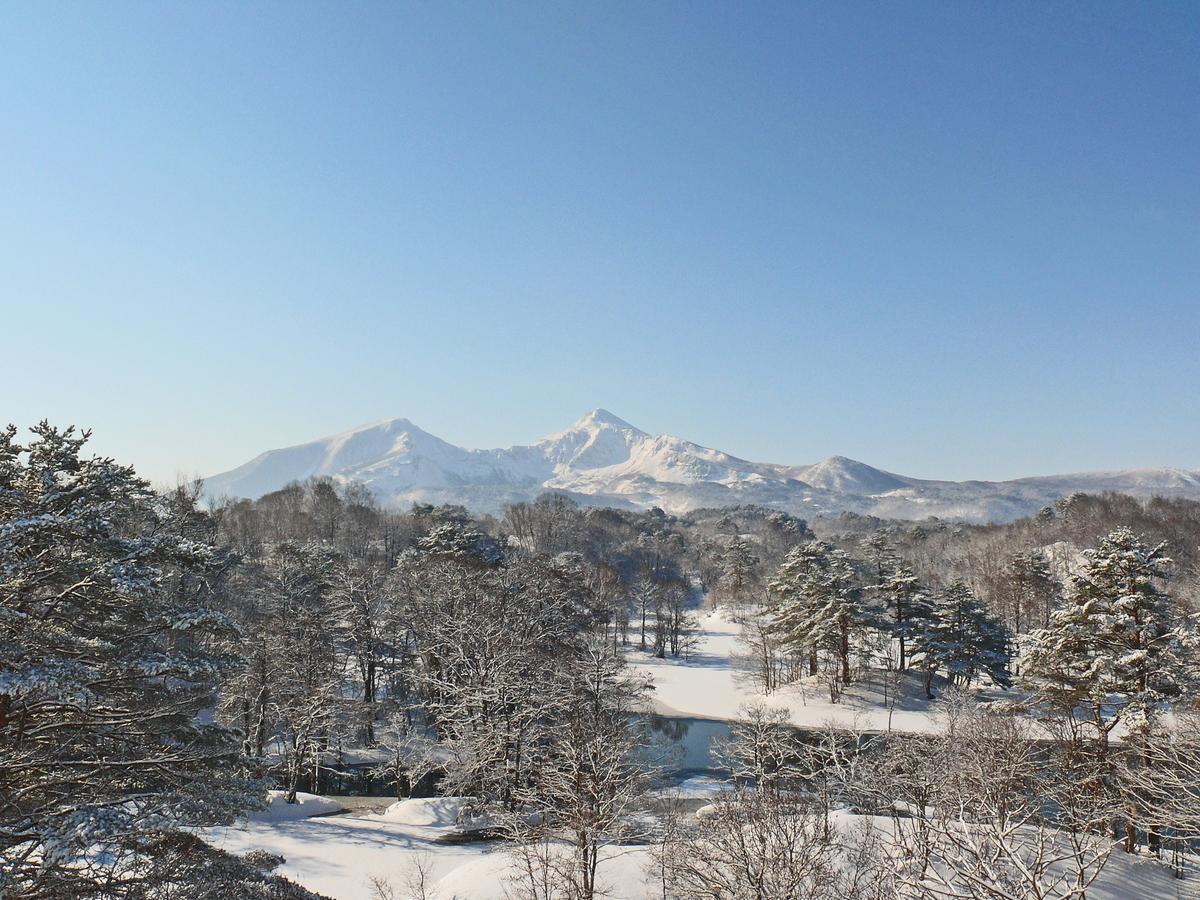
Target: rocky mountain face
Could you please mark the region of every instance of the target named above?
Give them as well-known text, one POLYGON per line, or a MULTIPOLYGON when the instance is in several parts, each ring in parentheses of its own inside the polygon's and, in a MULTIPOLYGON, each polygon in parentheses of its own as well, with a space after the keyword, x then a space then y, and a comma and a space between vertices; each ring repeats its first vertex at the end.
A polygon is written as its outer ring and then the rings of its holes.
POLYGON ((458 503, 476 511, 498 513, 508 503, 530 499, 547 490, 562 491, 584 504, 636 508, 657 506, 675 514, 703 507, 756 504, 809 516, 850 511, 894 518, 920 519, 932 516, 976 522, 1008 521, 1033 512, 1075 491, 1115 491, 1140 496, 1163 495, 1200 499, 1200 472, 1162 468, 1025 478, 1004 482, 923 480, 886 472, 838 455, 811 465, 792 466, 752 462, 672 436, 649 434, 598 408, 566 429, 530 445, 490 450, 469 450, 447 443, 403 418, 382 421, 301 445, 268 451, 233 470, 205 479, 208 496, 257 497, 314 475, 367 484, 384 505, 405 506, 413 502, 458 503))

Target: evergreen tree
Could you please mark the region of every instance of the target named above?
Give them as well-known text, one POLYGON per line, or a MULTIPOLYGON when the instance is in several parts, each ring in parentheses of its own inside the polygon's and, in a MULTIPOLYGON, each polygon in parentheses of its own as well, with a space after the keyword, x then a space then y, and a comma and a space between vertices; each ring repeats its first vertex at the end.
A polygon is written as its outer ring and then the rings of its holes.
POLYGON ((771 631, 778 636, 783 646, 797 652, 807 652, 809 660, 809 675, 816 675, 818 646, 824 634, 815 613, 821 597, 826 544, 811 540, 789 552, 774 579, 768 583, 768 609, 771 620, 771 631))
MULTIPOLYGON (((1165 544, 1149 545, 1128 528, 1118 528, 1103 539, 1098 549, 1086 551, 1084 568, 1071 581, 1067 600, 1051 614, 1049 626, 1027 635, 1021 657, 1023 682, 1068 721, 1072 734, 1078 734, 1080 710, 1095 734, 1098 757, 1107 769, 1109 737, 1118 724, 1123 724, 1129 741, 1144 765, 1150 765, 1152 737, 1162 703, 1193 690, 1195 671, 1190 658, 1193 637, 1178 620, 1169 595, 1159 585, 1168 577, 1165 544)), ((1136 845, 1136 821, 1145 811, 1146 798, 1138 788, 1121 793, 1126 812, 1125 851, 1133 852, 1136 845)), ((1158 843, 1157 825, 1150 825, 1151 845, 1158 843)))
POLYGON ((1065 603, 1051 613, 1049 626, 1030 633, 1024 642, 1020 658, 1024 683, 1044 699, 1073 719, 1078 709, 1085 710, 1101 744, 1106 744, 1112 729, 1123 720, 1131 731, 1148 731, 1159 703, 1188 689, 1186 632, 1177 620, 1170 597, 1158 586, 1168 575, 1164 543, 1150 546, 1126 527, 1110 533, 1095 550, 1085 551, 1084 569, 1072 578, 1065 603))
POLYGON ((875 582, 876 586, 882 584, 888 575, 895 570, 899 563, 899 559, 885 532, 877 531, 861 541, 861 548, 867 561, 874 570, 875 582))
POLYGON ((898 640, 898 668, 902 671, 906 668, 908 660, 908 646, 917 634, 927 628, 932 612, 928 597, 912 570, 898 562, 894 569, 886 575, 881 587, 881 593, 887 608, 887 616, 884 625, 898 640))
POLYGON ((497 566, 503 559, 503 550, 494 539, 468 524, 456 521, 447 521, 434 527, 416 542, 416 546, 419 551, 438 557, 457 560, 483 566, 497 566))
POLYGON ((760 561, 750 542, 739 536, 734 536, 728 543, 721 558, 722 575, 732 599, 739 602, 743 599, 748 587, 754 580, 756 569, 760 561))
POLYGON ((1015 553, 1010 559, 1005 571, 1009 588, 1013 632, 1019 635, 1040 619, 1043 626, 1048 625, 1050 614, 1058 598, 1059 586, 1052 573, 1046 557, 1039 550, 1015 553))
POLYGON ((81 455, 89 433, 55 429, 43 421, 27 446, 18 445, 14 426, 0 433, 0 895, 81 896, 103 883, 108 896, 127 896, 142 889, 146 847, 180 827, 223 824, 261 799, 266 787, 241 775, 238 735, 200 718, 211 702, 215 678, 236 665, 234 624, 215 607, 228 558, 190 534, 199 511, 156 496, 131 470, 108 459, 81 455))
POLYGON ((992 681, 1006 687, 1011 683, 1009 671, 1009 635, 1002 623, 988 612, 969 587, 960 580, 933 598, 928 626, 913 632, 914 655, 919 654, 925 675, 926 696, 932 700, 932 681, 937 672, 944 669, 951 684, 968 684, 981 674, 988 676, 992 681))
POLYGON ((784 645, 796 650, 809 652, 809 675, 816 674, 818 652, 824 652, 836 656, 840 664, 842 685, 851 681, 849 658, 852 633, 863 625, 865 617, 860 592, 849 557, 842 551, 814 539, 791 550, 769 587, 769 606, 773 621, 773 629, 784 645))

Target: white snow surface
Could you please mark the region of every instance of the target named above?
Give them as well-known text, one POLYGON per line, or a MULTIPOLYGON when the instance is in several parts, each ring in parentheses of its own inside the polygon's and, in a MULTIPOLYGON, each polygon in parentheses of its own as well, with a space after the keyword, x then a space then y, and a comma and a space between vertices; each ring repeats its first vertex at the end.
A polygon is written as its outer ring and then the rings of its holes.
POLYGON ((470 450, 450 444, 402 418, 380 421, 301 445, 265 452, 235 469, 206 479, 207 495, 256 498, 313 475, 365 483, 385 505, 404 506, 413 502, 456 503, 480 512, 499 513, 506 504, 530 499, 547 490, 561 491, 585 504, 641 509, 657 506, 675 514, 702 507, 757 504, 805 515, 849 511, 898 518, 944 517, 972 521, 1006 521, 1026 515, 1074 491, 1117 491, 1141 496, 1158 495, 1200 498, 1200 472, 1165 468, 1028 478, 1004 482, 923 480, 891 473, 836 455, 815 464, 794 466, 752 462, 669 435, 650 435, 603 409, 595 409, 568 428, 531 444, 502 449, 470 450))
POLYGON ((469 800, 461 797, 434 797, 432 798, 412 798, 398 801, 390 805, 380 816, 387 821, 405 825, 448 827, 456 824, 469 800))
MULTIPOLYGON (((939 728, 936 703, 926 700, 917 675, 906 673, 890 716, 877 675, 851 685, 837 703, 832 703, 822 682, 787 685, 765 696, 735 665, 740 627, 723 607, 701 615, 697 647, 690 659, 661 659, 632 650, 626 657, 634 669, 653 678, 652 703, 656 712, 667 715, 728 720, 740 718, 741 707, 757 702, 788 709, 793 725, 804 728, 820 728, 832 723, 840 727, 874 731, 894 731, 929 734, 939 728)), ((980 692, 982 698, 1003 697, 1003 692, 980 692)))
MULTIPOLYGON (((376 897, 371 878, 385 878, 400 897, 409 896, 407 881, 423 864, 435 897, 444 900, 505 900, 522 895, 519 883, 512 882, 513 858, 501 843, 448 844, 436 842, 453 826, 443 824, 424 826, 397 822, 383 815, 357 813, 311 818, 248 820, 231 827, 206 830, 205 837, 216 846, 240 855, 257 849, 281 855, 287 860, 278 871, 312 890, 340 900, 371 900, 376 897)), ((1088 889, 1088 897, 1100 900, 1131 900, 1148 897, 1176 897, 1176 889, 1194 882, 1174 882, 1167 866, 1144 855, 1130 857, 1115 851, 1097 882, 1088 889)), ((605 897, 615 900, 638 900, 658 896, 648 848, 643 846, 615 846, 604 849, 598 871, 605 897)), ((888 835, 891 826, 888 818, 855 816, 845 811, 835 811, 831 817, 836 827, 850 833, 864 820, 888 835)), ((703 815, 710 807, 702 807, 697 813, 703 815)))
MULTIPOLYGON (((444 900, 490 900, 522 895, 519 888, 510 882, 514 860, 499 841, 458 844, 438 843, 438 839, 458 829, 455 820, 466 801, 463 797, 397 801, 381 813, 356 812, 313 818, 251 816, 231 827, 207 829, 202 834, 216 846, 239 855, 259 849, 283 856, 286 860, 278 872, 315 891, 342 900, 372 900, 376 897, 371 878, 386 879, 400 896, 407 896, 407 881, 423 863, 434 886, 432 895, 444 900)), ((643 897, 646 849, 621 847, 606 851, 600 866, 601 878, 613 897, 643 897)), ((301 795, 312 809, 342 809, 334 799, 301 795)))
POLYGON ((342 812, 343 808, 341 804, 330 798, 302 792, 298 792, 295 804, 287 804, 284 791, 273 790, 268 793, 268 808, 253 813, 248 817, 253 822, 271 823, 300 820, 313 817, 333 814, 342 812))
MULTIPOLYGON (((809 731, 831 727, 868 732, 938 733, 945 725, 937 697, 944 689, 941 680, 934 683, 935 700, 926 699, 922 673, 911 670, 900 674, 898 689, 885 694, 881 671, 859 672, 857 680, 845 689, 837 703, 831 702, 826 684, 820 676, 784 686, 765 695, 756 681, 739 667, 737 657, 746 650, 738 643, 741 628, 725 607, 718 607, 700 615, 696 648, 688 659, 659 658, 632 648, 625 653, 631 670, 651 678, 650 707, 660 715, 729 721, 743 718, 745 706, 759 704, 787 709, 792 725, 809 731)), ((1019 704, 1029 699, 1018 690, 976 685, 969 691, 979 703, 1019 704)), ((1109 737, 1120 742, 1126 737, 1126 723, 1119 723, 1109 737)), ((1051 736, 1035 717, 1026 719, 1033 732, 1051 736)), ((1172 724, 1174 713, 1165 708, 1162 721, 1172 724)))

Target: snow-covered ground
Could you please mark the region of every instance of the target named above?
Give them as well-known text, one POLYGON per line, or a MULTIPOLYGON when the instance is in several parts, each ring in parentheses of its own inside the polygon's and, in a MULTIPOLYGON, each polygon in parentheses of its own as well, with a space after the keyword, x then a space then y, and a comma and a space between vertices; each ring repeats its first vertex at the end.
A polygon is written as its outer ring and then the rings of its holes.
MULTIPOLYGON (((410 897, 409 879, 422 866, 432 887, 428 896, 445 900, 501 900, 522 895, 519 884, 513 882, 513 858, 499 843, 447 844, 438 841, 453 830, 461 801, 455 798, 400 801, 380 813, 358 811, 329 815, 328 810, 339 806, 336 801, 302 794, 299 806, 281 814, 273 801, 271 810, 253 815, 236 826, 207 830, 206 837, 220 848, 240 854, 259 849, 284 856, 286 861, 279 871, 305 886, 339 900, 375 900, 372 877, 387 879, 398 897, 410 897), (303 809, 316 817, 300 817, 303 809)), ((1188 880, 1174 881, 1167 866, 1144 855, 1128 856, 1117 850, 1087 895, 1095 900, 1131 900, 1188 897, 1197 884, 1194 870, 1188 880)), ((607 897, 617 900, 641 900, 662 894, 648 868, 651 852, 644 846, 621 847, 607 850, 598 869, 607 897)), ((854 830, 860 818, 841 811, 833 817, 848 832, 854 830)), ((697 797, 710 793, 712 784, 697 786, 697 797)), ((872 818, 875 825, 888 832, 888 820, 872 818)))
MULTIPOLYGON (((740 718, 739 709, 747 704, 760 703, 788 709, 795 727, 818 730, 831 724, 839 728, 879 732, 934 733, 942 727, 939 700, 926 700, 921 672, 900 672, 899 689, 890 705, 885 699, 881 671, 863 675, 844 692, 837 703, 831 702, 825 682, 819 678, 784 686, 768 695, 763 693, 756 681, 740 669, 734 659, 747 651, 738 642, 741 627, 723 606, 700 613, 697 646, 689 659, 659 658, 632 648, 625 656, 632 669, 652 677, 651 702, 654 712, 666 716, 679 716, 728 721, 740 718)), ((1019 703, 1027 698, 1017 689, 973 688, 972 693, 980 702, 1019 703)), ((1120 722, 1109 735, 1112 741, 1124 740, 1125 724, 1120 722)), ((1049 737, 1042 724, 1030 718, 1030 728, 1049 737)), ((1162 712, 1164 724, 1174 722, 1174 713, 1165 707, 1162 712)), ((942 693, 941 681, 935 682, 934 694, 942 693)))
POLYGON ((250 820, 257 823, 274 823, 306 819, 318 816, 337 814, 344 811, 342 804, 331 798, 301 792, 297 794, 296 802, 290 804, 285 801, 285 794, 281 791, 272 791, 269 796, 269 801, 266 809, 251 814, 250 820))
MULTIPOLYGON (((908 673, 901 679, 899 695, 892 710, 887 709, 879 677, 874 674, 845 692, 838 703, 831 703, 825 685, 818 683, 788 685, 767 696, 734 665, 740 629, 723 607, 700 615, 701 630, 696 650, 688 660, 660 659, 635 651, 627 657, 633 668, 653 677, 652 703, 659 714, 728 720, 739 718, 739 707, 755 701, 788 708, 797 727, 818 728, 832 722, 841 727, 880 731, 929 732, 938 729, 937 703, 926 700, 917 673, 908 673)), ((1003 697, 1003 692, 985 692, 985 697, 1003 697)))
MULTIPOLYGON (((300 793, 298 805, 283 805, 281 792, 273 792, 270 808, 229 827, 205 830, 205 837, 216 846, 239 855, 261 849, 286 858, 278 872, 315 891, 342 900, 376 900, 372 878, 386 879, 399 898, 411 896, 407 886, 420 867, 425 869, 432 896, 446 900, 498 900, 521 895, 520 889, 509 880, 515 873, 512 857, 499 842, 452 844, 438 842, 456 829, 456 817, 464 802, 459 798, 414 799, 397 802, 381 812, 355 811, 329 816, 329 811, 342 809, 336 800, 300 793)), ((608 852, 600 865, 603 880, 614 898, 638 898, 646 896, 643 871, 648 860, 645 847, 620 848, 608 852)))
MULTIPOLYGON (((386 815, 367 812, 287 818, 265 813, 255 814, 233 826, 206 830, 205 837, 214 845, 239 855, 259 848, 283 856, 287 862, 277 871, 310 889, 343 900, 373 899, 372 876, 387 879, 399 890, 420 860, 428 859, 432 876, 437 879, 464 865, 475 862, 490 852, 493 845, 438 845, 433 842, 447 831, 448 826, 435 819, 435 824, 412 824, 412 820, 432 819, 428 809, 417 809, 423 801, 408 801, 415 804, 409 817, 393 806, 386 815)), ((302 807, 319 808, 315 801, 335 802, 301 793, 302 807)))

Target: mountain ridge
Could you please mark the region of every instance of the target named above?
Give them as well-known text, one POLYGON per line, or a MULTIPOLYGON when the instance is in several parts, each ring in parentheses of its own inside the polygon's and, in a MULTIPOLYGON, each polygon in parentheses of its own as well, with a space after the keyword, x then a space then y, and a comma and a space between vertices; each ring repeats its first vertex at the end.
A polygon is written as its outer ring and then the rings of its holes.
POLYGON ((265 451, 237 468, 205 479, 206 495, 256 498, 293 482, 317 476, 365 483, 385 506, 402 506, 412 502, 457 503, 479 512, 499 513, 505 504, 530 499, 547 490, 561 491, 586 504, 636 509, 656 506, 677 514, 697 508, 753 503, 808 516, 848 511, 901 519, 946 518, 975 522, 1001 522, 1021 517, 1075 491, 1116 491, 1140 496, 1163 495, 1200 499, 1200 472, 1166 467, 1035 476, 999 482, 922 480, 886 471, 843 456, 832 456, 807 466, 752 462, 675 436, 645 432, 603 408, 594 409, 567 428, 529 444, 495 449, 466 449, 446 442, 403 417, 381 420, 302 444, 265 451))

